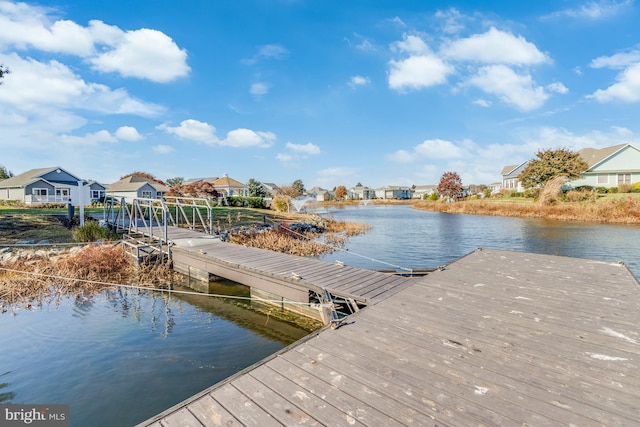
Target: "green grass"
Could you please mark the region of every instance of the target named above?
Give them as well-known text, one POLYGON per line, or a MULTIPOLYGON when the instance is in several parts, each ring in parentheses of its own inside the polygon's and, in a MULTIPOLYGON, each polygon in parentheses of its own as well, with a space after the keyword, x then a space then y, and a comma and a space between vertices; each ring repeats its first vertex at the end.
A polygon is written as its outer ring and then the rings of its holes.
MULTIPOLYGON (((8 206, 0 205, 0 215, 66 215, 68 212, 67 208, 28 208, 8 206)), ((103 213, 103 208, 99 208, 84 208, 85 214, 96 213, 103 213)), ((79 210, 77 207, 74 212, 77 214, 79 210)))

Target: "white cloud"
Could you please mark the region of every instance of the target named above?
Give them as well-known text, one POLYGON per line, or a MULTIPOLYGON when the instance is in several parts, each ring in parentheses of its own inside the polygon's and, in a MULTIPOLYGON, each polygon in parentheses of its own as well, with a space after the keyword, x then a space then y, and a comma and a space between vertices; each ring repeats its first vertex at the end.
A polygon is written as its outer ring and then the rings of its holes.
POLYGON ((267 148, 273 145, 276 138, 275 134, 268 132, 257 132, 247 129, 242 128, 234 130, 227 133, 227 137, 219 142, 220 145, 238 148, 256 147, 261 148, 267 148))
POLYGON ((368 77, 364 77, 359 75, 354 75, 356 76, 352 76, 348 84, 353 88, 355 88, 359 86, 364 86, 370 84, 370 80, 368 77))
POLYGON ((118 139, 126 141, 130 141, 132 142, 137 141, 143 139, 142 135, 140 135, 135 127, 127 126, 122 126, 116 130, 115 135, 118 139))
POLYGON ((414 55, 428 55, 432 53, 431 50, 425 42, 419 37, 415 35, 409 35, 405 34, 402 41, 395 42, 391 45, 391 49, 395 51, 405 52, 414 55))
POLYGON ((180 126, 172 127, 165 125, 159 126, 159 129, 163 130, 168 133, 176 135, 181 138, 209 144, 216 144, 219 140, 216 134, 216 128, 208 123, 192 119, 188 119, 181 122, 180 126))
POLYGON ((79 109, 102 112, 108 114, 134 114, 142 116, 155 116, 164 111, 163 107, 133 98, 123 89, 112 90, 106 86, 98 84, 86 82, 65 65, 57 61, 39 62, 33 59, 23 59, 14 53, 9 55, 0 55, 0 63, 10 63, 12 72, 4 81, 2 86, 4 90, 0 91, 0 105, 7 104, 18 110, 36 113, 48 108, 79 109))
POLYGON ((485 99, 477 99, 472 101, 473 104, 483 107, 489 107, 492 105, 491 102, 485 99))
POLYGON ((61 135, 60 138, 61 142, 68 144, 72 144, 93 145, 101 143, 112 143, 117 142, 117 139, 106 130, 102 130, 93 133, 89 133, 82 137, 69 135, 61 135))
POLYGON ((145 28, 131 31, 124 31, 115 26, 110 26, 98 20, 92 20, 87 28, 68 20, 53 20, 54 9, 3 1, 0 5, 0 46, 9 46, 18 49, 36 49, 42 51, 75 55, 83 58, 101 72, 116 72, 126 77, 142 78, 157 82, 165 83, 187 75, 191 69, 186 63, 187 55, 185 50, 179 48, 170 37, 159 31, 145 28))
POLYGON ((588 96, 588 98, 594 98, 600 102, 620 101, 625 102, 636 102, 640 101, 640 62, 630 66, 615 78, 618 82, 603 90, 598 90, 594 93, 588 96))
POLYGON ((623 69, 628 66, 634 64, 640 62, 640 50, 628 51, 630 52, 618 53, 611 56, 602 56, 595 59, 588 65, 592 68, 600 68, 623 69))
POLYGON ((316 145, 310 142, 306 144, 295 144, 287 141, 286 148, 296 153, 303 155, 315 155, 320 154, 320 148, 316 145))
POLYGON ((402 92, 409 90, 414 90, 445 83, 448 75, 454 71, 452 67, 448 65, 434 55, 424 56, 413 56, 401 61, 395 61, 393 60, 389 62, 390 68, 388 82, 390 88, 402 92))
POLYGON ((585 148, 603 148, 625 143, 636 143, 640 140, 628 129, 614 126, 607 131, 593 130, 583 134, 577 134, 562 128, 543 127, 530 134, 523 137, 528 146, 535 147, 531 153, 540 148, 550 148, 565 147, 575 151, 585 148))
POLYGON ((446 58, 463 61, 471 61, 484 63, 497 64, 530 65, 548 62, 549 58, 544 53, 540 52, 534 44, 527 41, 521 36, 515 36, 510 33, 498 30, 493 27, 484 34, 477 34, 467 38, 455 40, 444 47, 441 51, 446 58))
POLYGON ((561 94, 566 94, 569 92, 568 88, 561 83, 559 82, 555 82, 548 85, 547 84, 547 89, 552 92, 555 92, 561 94))
POLYGON ((208 123, 192 119, 188 119, 181 122, 179 127, 171 127, 165 124, 158 126, 158 128, 168 133, 177 135, 181 138, 212 145, 216 145, 237 148, 246 148, 250 147, 265 148, 272 146, 276 138, 276 134, 269 132, 255 131, 243 128, 236 129, 228 132, 225 139, 218 138, 216 134, 216 128, 208 123))
MULTIPOLYGON (((464 148, 457 145, 450 141, 439 139, 426 140, 416 146, 410 151, 402 149, 386 156, 387 159, 398 163, 408 163, 425 160, 433 160, 452 159, 464 157, 466 152, 464 148)), ((463 145, 467 143, 465 141, 463 145)))
POLYGON ((275 158, 280 161, 286 163, 287 163, 293 160, 293 156, 289 154, 283 153, 278 153, 275 158))
POLYGON ((317 177, 315 181, 318 186, 332 188, 335 184, 342 185, 347 185, 346 182, 351 181, 357 172, 352 168, 346 167, 334 167, 322 169, 317 172, 317 177))
POLYGON ((284 46, 277 44, 268 44, 259 47, 257 53, 250 58, 241 60, 242 63, 249 65, 254 65, 259 61, 263 59, 269 59, 280 60, 284 59, 288 56, 289 52, 284 46))
POLYGON ((267 94, 269 91, 269 85, 265 83, 259 82, 251 85, 250 89, 250 93, 253 95, 259 96, 267 94))
POLYGON ((601 0, 599 1, 593 1, 583 4, 576 8, 558 11, 546 17, 547 18, 561 17, 566 16, 574 18, 582 19, 597 20, 606 18, 620 14, 628 7, 633 7, 633 0, 625 0, 621 1, 611 0, 601 0))
POLYGON ((166 83, 189 74, 190 68, 186 63, 187 54, 185 50, 179 48, 170 37, 159 31, 150 29, 141 29, 124 33, 113 49, 89 59, 94 68, 102 72, 117 72, 126 77, 133 77, 147 79, 155 82, 166 83))
POLYGON ((163 154, 167 154, 172 152, 175 151, 173 147, 166 145, 156 145, 158 146, 154 146, 153 149, 156 153, 163 154))
POLYGON ((468 79, 466 84, 477 87, 487 93, 497 96, 500 100, 509 105, 513 106, 522 111, 529 111, 542 106, 548 97, 543 88, 535 85, 530 75, 525 74, 519 75, 510 68, 503 65, 493 65, 491 66, 481 67, 476 75, 468 79))
POLYGON ((463 30, 465 26, 463 22, 466 18, 465 16, 461 14, 456 8, 451 8, 445 11, 436 11, 435 17, 443 21, 442 29, 445 33, 450 34, 454 34, 458 33, 463 30))

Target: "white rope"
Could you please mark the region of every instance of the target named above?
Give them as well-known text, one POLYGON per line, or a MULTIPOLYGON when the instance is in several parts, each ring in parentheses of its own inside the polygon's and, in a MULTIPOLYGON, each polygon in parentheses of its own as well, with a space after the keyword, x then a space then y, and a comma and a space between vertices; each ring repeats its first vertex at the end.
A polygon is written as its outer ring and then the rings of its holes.
POLYGON ((291 304, 311 307, 312 306, 322 306, 322 304, 316 304, 279 300, 273 300, 256 297, 246 297, 215 294, 208 294, 192 291, 175 290, 142 286, 130 285, 81 279, 38 273, 22 271, 0 267, 0 270, 10 272, 46 278, 61 280, 71 280, 83 283, 87 283, 132 289, 144 290, 162 292, 191 295, 214 297, 232 299, 246 300, 260 302, 280 304, 291 304))
MULTIPOLYGON (((323 242, 317 241, 321 244, 331 248, 335 251, 343 251, 341 252, 352 254, 371 261, 376 262, 399 269, 404 270, 409 272, 413 272, 413 269, 408 268, 397 265, 370 257, 365 255, 362 255, 352 251, 345 249, 323 242)), ((286 229, 290 232, 306 239, 311 240, 310 238, 287 227, 283 225, 280 225, 286 229)))

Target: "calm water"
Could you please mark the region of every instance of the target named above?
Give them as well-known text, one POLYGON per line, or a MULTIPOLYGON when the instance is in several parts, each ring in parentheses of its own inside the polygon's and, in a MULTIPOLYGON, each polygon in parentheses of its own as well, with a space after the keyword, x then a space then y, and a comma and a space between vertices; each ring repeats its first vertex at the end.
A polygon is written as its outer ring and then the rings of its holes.
POLYGON ((320 215, 330 216, 336 219, 369 224, 374 227, 368 233, 350 239, 347 251, 341 251, 322 258, 331 261, 340 260, 349 265, 375 269, 390 268, 389 264, 409 269, 432 268, 447 264, 473 251, 479 247, 586 258, 599 260, 624 262, 636 277, 640 278, 640 227, 566 222, 489 216, 446 214, 417 210, 405 205, 395 206, 375 206, 369 205, 323 210, 320 215))
POLYGON ((121 292, 102 293, 88 301, 65 299, 58 305, 45 306, 36 311, 19 311, 16 315, 5 313, 0 315, 0 403, 70 404, 71 426, 128 426, 143 421, 223 379, 275 352, 306 334, 303 330, 281 323, 214 298, 195 296, 170 296, 129 290, 121 292))
MULTIPOLYGON (((170 296, 139 292, 125 291, 101 294, 88 301, 63 300, 59 306, 51 305, 36 311, 0 314, 0 403, 70 404, 72 426, 128 426, 146 419, 273 353, 303 336, 306 332, 213 298, 197 296, 170 296)), ((338 219, 369 224, 374 227, 367 234, 350 239, 347 250, 324 257, 327 261, 340 260, 349 265, 375 269, 402 267, 410 269, 433 268, 447 264, 480 247, 625 262, 636 276, 640 278, 640 227, 573 223, 500 217, 444 214, 415 210, 407 206, 369 206, 332 209, 322 214, 338 219)), ((242 293, 244 288, 237 287, 236 292, 242 293)))

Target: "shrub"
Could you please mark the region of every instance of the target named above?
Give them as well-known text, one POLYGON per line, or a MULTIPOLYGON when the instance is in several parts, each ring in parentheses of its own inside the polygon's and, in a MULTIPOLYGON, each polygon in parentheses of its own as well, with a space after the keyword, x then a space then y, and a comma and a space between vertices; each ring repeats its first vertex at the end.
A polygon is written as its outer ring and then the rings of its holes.
POLYGON ((611 194, 614 194, 618 193, 618 187, 610 187, 607 192, 611 194))
POLYGON ((288 212, 290 207, 290 200, 291 200, 289 196, 279 195, 273 199, 272 206, 273 209, 279 212, 288 212))
POLYGON ((94 242, 100 239, 110 239, 115 237, 111 231, 106 227, 101 226, 98 222, 94 221, 88 221, 82 226, 75 227, 72 231, 72 234, 74 239, 79 242, 94 242))
POLYGON ((618 193, 631 193, 632 188, 631 184, 619 184, 618 187, 618 193))
POLYGON ((439 198, 439 196, 437 192, 433 192, 432 194, 428 196, 428 200, 435 201, 437 201, 439 198))
POLYGON ((514 191, 509 194, 509 197, 515 198, 518 197, 524 197, 525 193, 514 191))
POLYGON ((563 200, 571 202, 594 201, 597 199, 597 192, 590 190, 571 190, 566 192, 563 196, 563 200))
POLYGON ((478 199, 478 195, 476 194, 472 194, 474 195, 470 195, 467 199, 468 200, 476 200, 478 199))
POLYGON ((604 187, 597 187, 595 190, 600 194, 604 194, 608 193, 608 188, 604 187))
POLYGON ((532 198, 536 200, 537 200, 540 194, 540 189, 538 188, 530 188, 532 189, 527 189, 523 194, 524 197, 528 198, 532 198))

